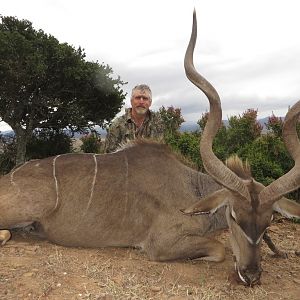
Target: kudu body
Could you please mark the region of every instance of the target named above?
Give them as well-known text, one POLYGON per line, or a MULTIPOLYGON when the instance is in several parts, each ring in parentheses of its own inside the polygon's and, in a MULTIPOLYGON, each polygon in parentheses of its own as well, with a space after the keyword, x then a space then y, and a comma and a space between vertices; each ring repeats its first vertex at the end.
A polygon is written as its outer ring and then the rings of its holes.
MULTIPOLYGON (((0 179, 0 229, 8 229, 35 222, 48 240, 66 246, 97 247, 137 247, 145 251, 151 260, 165 260, 202 258, 214 261, 222 261, 224 257, 224 245, 208 236, 210 232, 230 226, 232 244, 238 274, 245 283, 252 285, 260 278, 260 251, 261 239, 270 221, 274 209, 287 215, 300 217, 300 205, 281 197, 299 186, 299 166, 273 184, 266 188, 253 179, 247 166, 243 166, 238 159, 230 159, 227 167, 215 157, 211 149, 212 141, 221 121, 221 111, 219 99, 215 91, 206 80, 197 73, 193 66, 192 58, 196 39, 196 21, 194 16, 193 30, 185 61, 187 77, 200 88, 209 98, 211 106, 209 118, 201 141, 200 150, 205 167, 210 176, 197 172, 181 163, 166 146, 155 143, 138 141, 118 152, 104 155, 84 154, 69 154, 28 162, 0 179), (198 216, 186 216, 186 214, 201 214, 198 216), (180 210, 185 208, 184 215, 180 210)), ((300 111, 299 101, 292 112, 288 114, 285 129, 286 143, 295 161, 299 165, 299 143, 295 130, 295 121, 300 111)))
POLYGON ((37 222, 48 240, 58 244, 67 246, 98 247, 116 246, 121 247, 138 247, 145 251, 152 260, 170 260, 184 258, 206 257, 213 260, 222 260, 224 256, 223 245, 218 242, 205 237, 205 234, 227 226, 223 210, 211 216, 188 217, 179 210, 190 205, 221 187, 210 177, 187 167, 178 160, 166 145, 138 141, 134 145, 116 153, 103 155, 83 154, 68 154, 29 162, 0 179, 0 228, 7 229, 33 222, 37 222))

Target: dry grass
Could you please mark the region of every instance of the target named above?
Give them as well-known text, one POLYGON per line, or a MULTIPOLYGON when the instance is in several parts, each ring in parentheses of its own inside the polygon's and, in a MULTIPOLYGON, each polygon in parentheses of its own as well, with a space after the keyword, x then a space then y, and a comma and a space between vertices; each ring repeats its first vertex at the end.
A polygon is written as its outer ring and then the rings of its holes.
POLYGON ((11 241, 1 249, 0 256, 1 267, 0 272, 0 299, 14 300, 39 299, 55 300, 68 299, 167 299, 175 300, 184 299, 216 300, 220 299, 275 300, 298 300, 300 293, 299 275, 300 271, 300 257, 295 254, 295 250, 300 250, 300 230, 299 225, 285 221, 271 227, 271 235, 275 243, 282 249, 289 250, 289 258, 285 260, 271 258, 269 250, 264 246, 262 253, 264 271, 261 285, 249 288, 239 284, 234 280, 232 257, 225 231, 219 238, 226 244, 226 260, 222 263, 209 263, 202 260, 164 263, 151 262, 141 253, 137 250, 131 249, 87 249, 67 248, 55 245, 26 236, 15 235, 11 241))

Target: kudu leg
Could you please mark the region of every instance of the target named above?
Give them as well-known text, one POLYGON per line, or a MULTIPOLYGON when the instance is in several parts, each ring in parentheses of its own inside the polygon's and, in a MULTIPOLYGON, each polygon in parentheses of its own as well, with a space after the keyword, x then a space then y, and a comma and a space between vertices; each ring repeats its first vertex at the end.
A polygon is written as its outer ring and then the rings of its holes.
POLYGON ((204 260, 219 262, 224 260, 225 256, 225 249, 223 244, 218 241, 204 237, 195 235, 189 235, 179 238, 178 236, 173 239, 169 237, 165 238, 159 236, 156 238, 152 237, 149 243, 145 245, 144 249, 147 253, 151 260, 159 261, 163 261, 183 259, 195 259, 200 258, 204 260))
POLYGON ((0 230, 5 229, 19 228, 22 227, 27 226, 32 223, 41 219, 46 215, 53 210, 55 203, 54 197, 49 197, 47 192, 42 193, 35 187, 28 190, 15 184, 12 184, 9 176, 4 176, 0 178, 0 230))
POLYGON ((275 255, 275 257, 286 258, 288 257, 286 252, 285 254, 285 252, 278 249, 272 241, 270 236, 269 236, 267 231, 266 231, 263 236, 263 240, 265 241, 269 248, 275 255))

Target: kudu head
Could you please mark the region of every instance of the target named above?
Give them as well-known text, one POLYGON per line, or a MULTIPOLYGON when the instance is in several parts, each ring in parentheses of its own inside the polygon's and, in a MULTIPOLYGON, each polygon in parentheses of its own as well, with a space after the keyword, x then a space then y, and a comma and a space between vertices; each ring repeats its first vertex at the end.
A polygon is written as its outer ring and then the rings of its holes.
POLYGON ((296 123, 300 113, 300 101, 295 104, 286 115, 283 131, 284 141, 289 152, 295 161, 295 165, 292 170, 266 187, 252 178, 250 168, 246 163, 242 163, 240 159, 234 156, 228 159, 226 165, 216 157, 212 150, 213 140, 220 126, 222 118, 221 104, 218 94, 212 85, 196 71, 193 62, 193 55, 197 34, 196 14, 194 10, 192 33, 186 53, 184 62, 186 74, 191 82, 204 92, 210 102, 210 110, 208 119, 200 141, 200 152, 205 169, 217 182, 221 184, 224 188, 209 195, 185 210, 186 214, 214 213, 219 207, 226 205, 226 216, 230 232, 230 237, 235 263, 236 270, 241 280, 247 285, 252 285, 259 282, 262 270, 260 250, 262 238, 265 231, 271 222, 273 211, 275 210, 289 217, 293 216, 300 217, 300 205, 282 196, 300 187, 300 148, 296 128, 296 123))

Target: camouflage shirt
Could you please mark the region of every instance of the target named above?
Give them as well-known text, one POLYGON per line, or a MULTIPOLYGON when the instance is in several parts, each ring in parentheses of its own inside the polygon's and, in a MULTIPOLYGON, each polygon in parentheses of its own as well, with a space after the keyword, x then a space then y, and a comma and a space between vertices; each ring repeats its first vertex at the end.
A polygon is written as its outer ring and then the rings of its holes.
POLYGON ((163 140, 164 128, 162 120, 159 113, 154 112, 149 110, 144 121, 142 125, 138 128, 134 122, 131 116, 131 108, 125 110, 125 114, 117 118, 111 125, 108 130, 105 142, 105 152, 107 153, 115 151, 121 144, 125 143, 130 140, 133 140, 137 138, 149 138, 161 141, 163 140))

